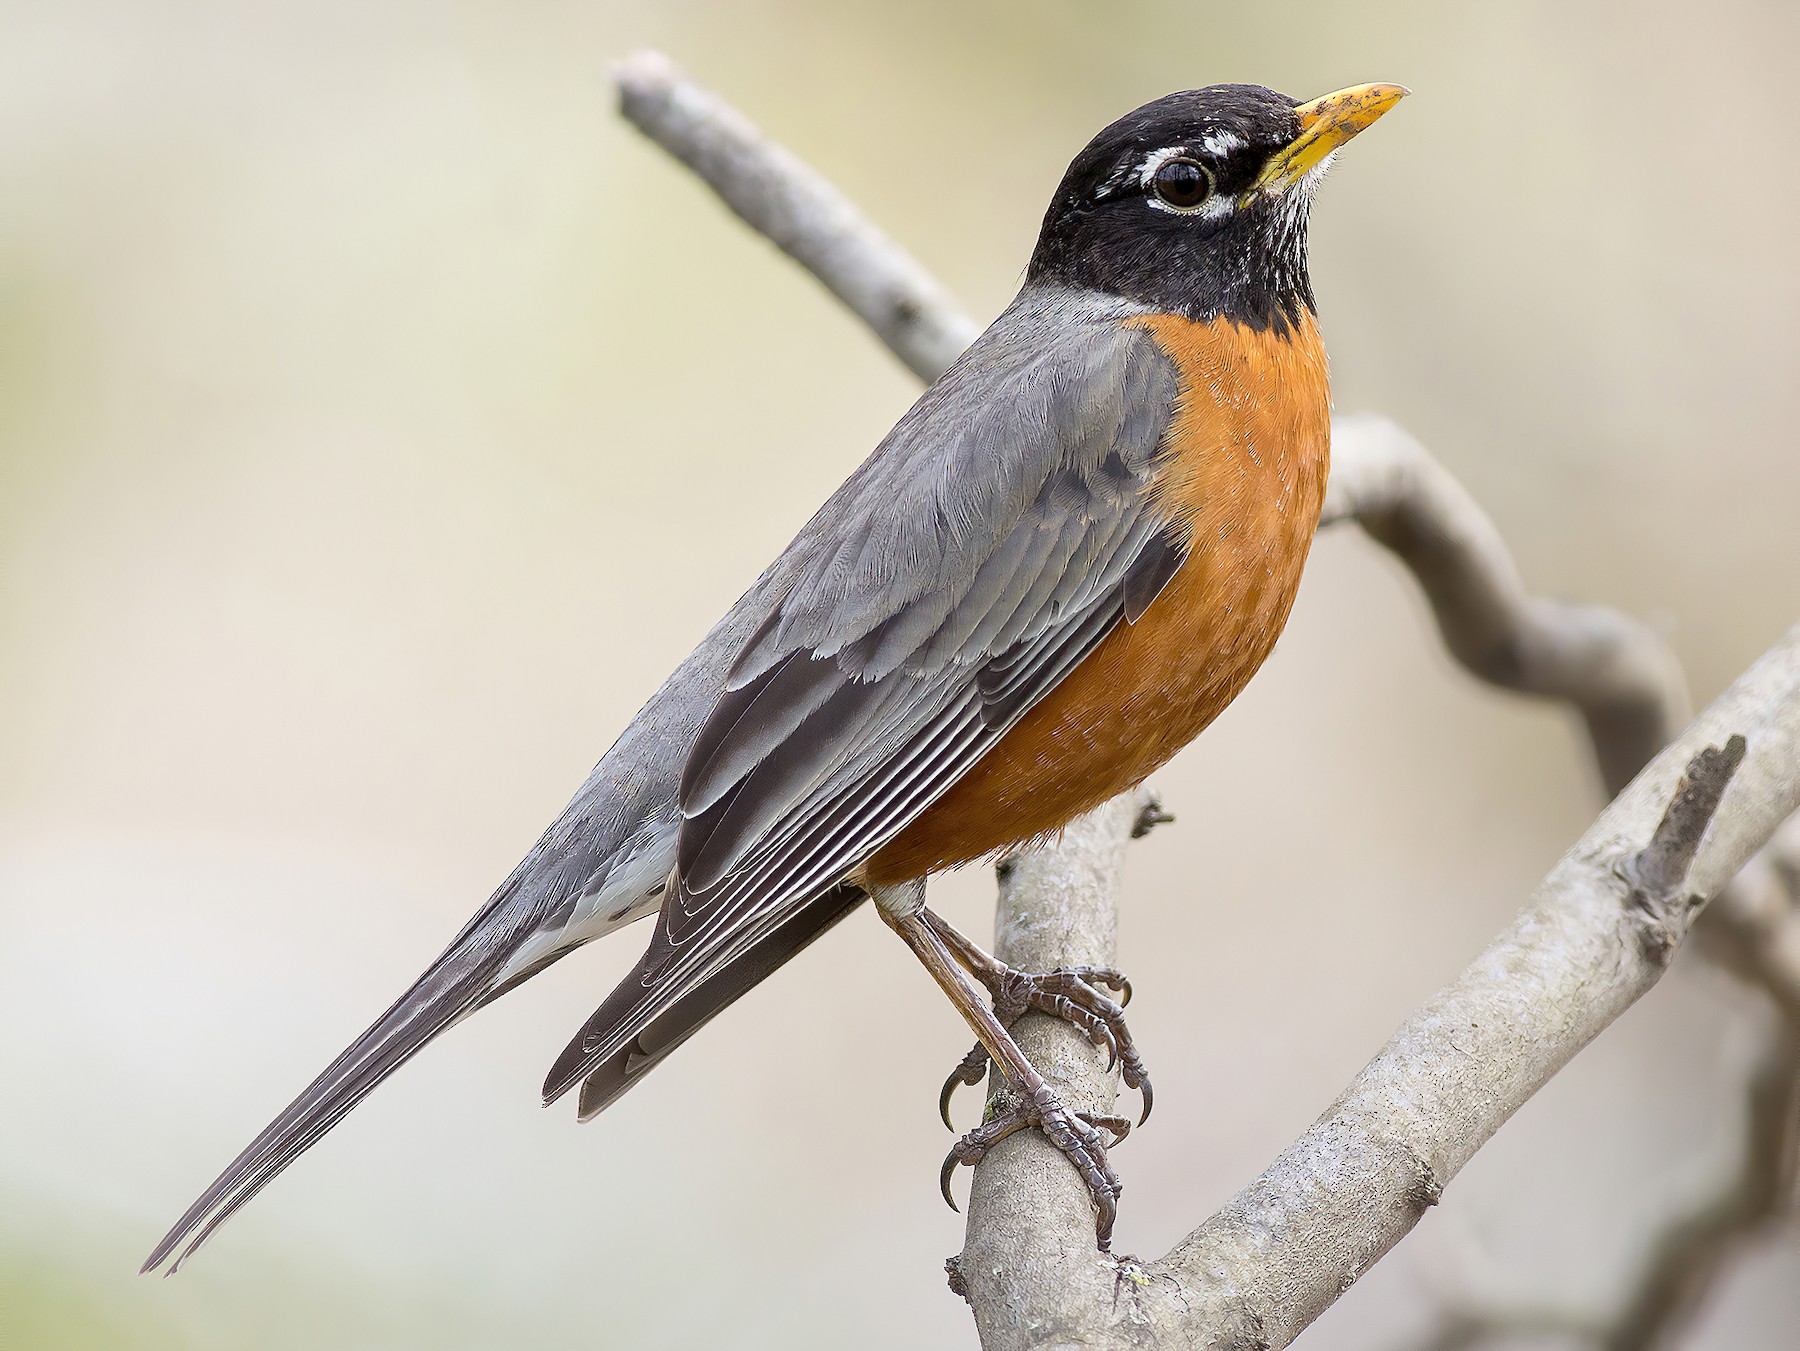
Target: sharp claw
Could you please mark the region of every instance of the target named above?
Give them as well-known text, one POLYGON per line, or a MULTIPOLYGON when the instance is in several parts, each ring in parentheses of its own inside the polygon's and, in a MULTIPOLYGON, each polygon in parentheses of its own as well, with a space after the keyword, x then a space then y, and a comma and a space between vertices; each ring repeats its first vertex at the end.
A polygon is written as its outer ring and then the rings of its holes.
MULTIPOLYGON (((1072 1112, 1058 1102, 1047 1084, 1034 1074, 1028 1082, 1008 1081, 1013 1091, 1024 1096, 959 1140, 944 1160, 940 1173, 940 1191, 951 1210, 961 1212, 951 1188, 955 1171, 961 1164, 976 1165, 998 1142, 1031 1125, 1042 1130, 1083 1177, 1096 1211, 1096 1240, 1100 1250, 1109 1252, 1122 1184, 1108 1162, 1106 1153, 1126 1139, 1135 1127, 1128 1117, 1072 1112)), ((1147 1122, 1155 1100, 1145 1068, 1120 1014, 1134 993, 1128 977, 1108 967, 1079 966, 1037 975, 1001 967, 983 978, 994 998, 995 1011, 1004 1028, 1025 1012, 1036 1011, 1058 1018, 1082 1031, 1094 1045, 1107 1049, 1107 1072, 1121 1071, 1126 1087, 1140 1090, 1143 1108, 1136 1124, 1147 1122), (1116 992, 1117 999, 1109 998, 1100 987, 1116 992)), ((940 1116, 952 1130, 951 1102, 959 1085, 979 1086, 993 1063, 979 1043, 945 1080, 939 1095, 940 1116)))
POLYGON ((945 1159, 940 1172, 940 1188, 944 1199, 953 1212, 961 1213, 953 1196, 951 1182, 959 1162, 957 1151, 954 1147, 945 1159))
POLYGON ((1111 1072, 1119 1065, 1120 1051, 1116 1036, 1104 1022, 1096 1019, 1087 1029, 1091 1043, 1107 1050, 1109 1057, 1107 1072, 1111 1072))
POLYGON ((950 1115, 950 1104, 958 1086, 977 1086, 985 1074, 989 1061, 985 1048, 977 1043, 952 1072, 943 1085, 939 1096, 940 1115, 948 1129, 955 1130, 950 1115))
POLYGON ((941 1088, 939 1100, 940 1114, 946 1128, 954 1131, 950 1113, 950 1103, 958 1087, 961 1086, 960 1066, 946 1080, 941 1088))

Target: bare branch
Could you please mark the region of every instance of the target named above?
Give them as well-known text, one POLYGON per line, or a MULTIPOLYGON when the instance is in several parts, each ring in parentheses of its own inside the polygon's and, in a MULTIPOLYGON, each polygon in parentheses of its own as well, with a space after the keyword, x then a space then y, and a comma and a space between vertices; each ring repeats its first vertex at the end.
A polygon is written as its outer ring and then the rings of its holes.
POLYGON ((1746 750, 1744 738, 1734 732, 1722 747, 1710 746, 1697 753, 1678 782, 1672 798, 1647 846, 1620 865, 1620 877, 1630 885, 1627 903, 1643 917, 1639 929, 1639 939, 1650 959, 1665 964, 1672 959, 1678 927, 1705 898, 1688 894, 1684 888, 1701 841, 1746 750))
POLYGON ((698 175, 745 222, 779 246, 860 318, 921 380, 933 381, 980 331, 927 271, 868 221, 846 198, 803 162, 770 140, 729 104, 685 78, 663 54, 646 50, 630 56, 613 69, 623 117, 698 175))
MULTIPOLYGON (((1478 1147, 1568 1059, 1654 983, 1666 965, 1630 939, 1641 918, 1617 869, 1650 839, 1682 772, 1702 750, 1741 730, 1750 748, 1728 795, 1732 809, 1715 817, 1687 876, 1687 888, 1701 897, 1717 890, 1800 800, 1800 629, 1795 630, 1732 687, 1619 797, 1543 883, 1529 907, 1453 982, 1413 1015, 1326 1115, 1258 1180, 1178 1248, 1168 1263, 1193 1307, 1215 1306, 1201 1326, 1254 1328, 1254 1345, 1283 1346, 1412 1226, 1478 1147)), ((1692 912, 1684 908, 1663 917, 1668 944, 1679 945, 1692 912)))
MULTIPOLYGON (((1454 1310, 1420 1351, 1457 1351, 1554 1329, 1575 1344, 1591 1346, 1598 1351, 1650 1351, 1675 1345, 1736 1257, 1756 1235, 1776 1222, 1793 1219, 1797 1168, 1800 1164, 1800 1026, 1777 999, 1756 1068, 1747 1086, 1738 1166, 1708 1197, 1670 1221, 1648 1241, 1630 1292, 1616 1313, 1606 1320, 1528 1310, 1454 1310)), ((1770 891, 1767 901, 1792 913, 1800 879, 1766 865, 1759 870, 1770 891)), ((1795 855, 1791 846, 1772 845, 1755 863, 1795 855)), ((1726 893, 1747 891, 1748 867, 1726 893)), ((1800 818, 1790 818, 1783 831, 1791 835, 1800 818)))
POLYGON ((1655 1237, 1618 1315, 1607 1321, 1555 1311, 1519 1309, 1453 1312, 1430 1338, 1419 1344, 1421 1351, 1459 1351, 1544 1333, 1557 1333, 1571 1345, 1590 1346, 1596 1351, 1656 1351, 1676 1345, 1734 1257, 1758 1231, 1791 1214, 1795 1165, 1800 1159, 1800 1033, 1780 1018, 1765 1045, 1748 1087, 1740 1163, 1715 1194, 1670 1224, 1655 1237))
MULTIPOLYGON (((1401 558, 1421 581, 1447 646, 1469 670, 1494 683, 1573 703, 1582 713, 1608 791, 1621 789, 1688 715, 1684 684, 1672 654, 1649 628, 1610 611, 1529 597, 1498 533, 1460 486, 1410 437, 1384 418, 1340 418, 1334 425, 1335 467, 1327 519, 1352 519, 1401 558)), ((1800 1033, 1800 919, 1793 882, 1800 853, 1800 819, 1790 819, 1776 841, 1750 861, 1708 909, 1700 929, 1702 951, 1769 995, 1787 1022, 1768 1033, 1767 1059, 1782 1062, 1800 1033)), ((1763 1133, 1746 1144, 1745 1173, 1702 1209, 1704 1242, 1692 1241, 1697 1220, 1683 1218, 1655 1244, 1637 1293, 1610 1327, 1588 1324, 1587 1342, 1629 1349, 1661 1344, 1659 1328, 1678 1326, 1724 1268, 1719 1256, 1784 1206, 1787 1192, 1770 1191, 1752 1203, 1744 1187, 1775 1187, 1779 1172, 1756 1149, 1794 1146, 1763 1133)), ((1435 1346, 1465 1346, 1548 1326, 1542 1313, 1461 1314, 1444 1328, 1435 1346)), ((1769 1095, 1765 1070, 1751 1090, 1759 1103, 1769 1095)))
MULTIPOLYGON (((1608 788, 1625 790, 1539 889, 1531 905, 1460 978, 1414 1015, 1323 1119, 1227 1207, 1159 1263, 1116 1262, 1093 1251, 1084 1199, 1076 1214, 1069 1177, 1031 1132, 1017 1135, 976 1170, 967 1249, 951 1274, 972 1300, 986 1345, 1209 1343, 1228 1346, 1283 1346, 1409 1228, 1466 1160, 1537 1087, 1656 980, 1696 913, 1685 897, 1715 893, 1796 805, 1796 730, 1800 725, 1800 630, 1791 633, 1625 789, 1685 718, 1685 694, 1675 661, 1650 631, 1610 611, 1530 598, 1493 526, 1448 474, 1397 428, 1376 418, 1337 421, 1329 519, 1353 518, 1415 571, 1452 653, 1479 677, 1520 691, 1571 700, 1582 711, 1608 788), (1661 847, 1650 842, 1685 770, 1694 776, 1696 805, 1670 811, 1661 847), (1733 734, 1748 738, 1726 814, 1713 818, 1731 771, 1733 734)), ((638 55, 618 70, 624 114, 709 183, 740 216, 808 267, 923 378, 935 378, 976 331, 918 264, 870 226, 836 191, 659 56, 638 55)), ((1113 804, 1070 830, 1062 849, 1019 859, 1001 892, 1002 943, 1022 916, 1037 916, 1036 938, 1012 956, 1045 967, 1110 953, 1112 877, 1130 825, 1144 814, 1113 804)), ((1800 993, 1800 925, 1761 891, 1738 887, 1720 908, 1725 939, 1759 980, 1800 993)), ((1027 1019, 1019 1033, 1073 1099, 1110 1102, 1111 1079, 1075 1034, 1027 1019)))
MULTIPOLYGON (((984 1346, 1008 1346, 1023 1328, 1043 1332, 1043 1291, 1062 1277, 1054 1269, 1074 1251, 1092 1257, 1083 1267, 1110 1292, 1115 1264, 1095 1250, 1091 1203, 1084 1183, 1052 1144, 1038 1132, 1022 1132, 1001 1143, 976 1170, 971 1189, 965 1250, 951 1262, 957 1288, 970 1299, 984 1346), (1070 1246, 1067 1236, 1086 1232, 1081 1242, 1070 1246)), ((1127 846, 1143 821, 1163 816, 1153 796, 1143 789, 1114 799, 1066 828, 1056 847, 1022 852, 999 867, 1000 913, 995 955, 1017 969, 1043 971, 1070 964, 1112 965, 1116 957, 1116 895, 1127 846)), ((1066 1021, 1029 1015, 1013 1029, 1021 1048, 1072 1108, 1105 1113, 1113 1109, 1118 1074, 1108 1071, 1105 1054, 1066 1021)))
POLYGON ((1448 651, 1469 671, 1486 682, 1529 694, 1567 700, 1582 712, 1608 794, 1616 794, 1687 721, 1689 708, 1682 672, 1666 645, 1647 627, 1607 608, 1569 604, 1528 594, 1510 553, 1491 521, 1455 479, 1414 439, 1386 418, 1359 414, 1333 420, 1333 463, 1324 521, 1352 520, 1410 568, 1425 593, 1448 651))
MULTIPOLYGON (((1674 885, 1699 896, 1719 888, 1800 800, 1800 633, 1798 627, 1724 695, 1617 799, 1539 888, 1533 902, 1460 977, 1415 1013, 1323 1118, 1257 1179, 1160 1262, 1103 1257, 1085 1239, 1091 1216, 1055 1203, 1073 1184, 1042 1142, 1023 1135, 1009 1161, 1026 1154, 1045 1165, 1037 1177, 1025 1165, 999 1182, 1008 1193, 989 1208, 974 1204, 960 1273, 988 1347, 1154 1345, 1285 1346, 1413 1225, 1478 1148, 1561 1066, 1659 978, 1695 912, 1685 903, 1644 910, 1645 890, 1624 880, 1632 868, 1672 873, 1699 842, 1674 885), (1732 731, 1740 727, 1748 749, 1726 795, 1732 731), (1717 792, 1732 808, 1716 817, 1689 804, 1718 805, 1717 792), (1653 919, 1655 942, 1640 941, 1653 919)), ((1072 1092, 1093 1091, 1094 1059, 1081 1056, 1065 1080, 1072 1092)), ((1058 859, 1048 858, 1035 882, 1060 876, 1058 859)), ((974 1181, 978 1199, 990 1184, 986 1164, 974 1181)), ((1072 959, 1063 949, 1036 958, 1072 959)))

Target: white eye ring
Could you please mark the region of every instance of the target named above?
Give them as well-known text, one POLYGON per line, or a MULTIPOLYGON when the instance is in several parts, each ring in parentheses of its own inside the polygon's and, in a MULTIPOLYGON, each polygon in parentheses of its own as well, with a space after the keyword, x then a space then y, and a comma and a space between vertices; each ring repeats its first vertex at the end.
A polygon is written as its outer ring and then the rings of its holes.
POLYGON ((1151 194, 1150 204, 1161 209, 1183 214, 1199 211, 1215 197, 1216 181, 1212 171, 1195 159, 1182 155, 1170 155, 1152 168, 1147 165, 1146 186, 1151 194), (1179 176, 1187 180, 1180 185, 1164 180, 1177 167, 1184 172, 1179 176), (1186 171, 1197 171, 1198 178, 1193 177, 1186 171), (1196 187, 1199 194, 1192 195, 1196 187))

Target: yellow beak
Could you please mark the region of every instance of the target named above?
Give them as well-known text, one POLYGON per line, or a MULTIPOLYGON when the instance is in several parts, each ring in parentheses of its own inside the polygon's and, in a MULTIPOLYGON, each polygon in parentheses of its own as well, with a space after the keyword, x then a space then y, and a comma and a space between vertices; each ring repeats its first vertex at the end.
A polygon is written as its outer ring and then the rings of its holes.
POLYGON ((1299 181, 1339 148, 1376 121, 1411 91, 1398 84, 1376 83, 1346 88, 1295 108, 1301 129, 1300 135, 1272 157, 1250 190, 1252 194, 1267 189, 1284 189, 1299 181))

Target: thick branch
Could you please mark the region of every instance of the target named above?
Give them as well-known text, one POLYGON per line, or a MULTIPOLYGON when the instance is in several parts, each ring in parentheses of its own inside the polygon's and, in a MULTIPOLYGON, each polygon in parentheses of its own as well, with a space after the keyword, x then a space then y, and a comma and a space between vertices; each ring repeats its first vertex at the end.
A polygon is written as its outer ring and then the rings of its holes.
POLYGON ((1040 1206, 1049 1186, 1042 1180, 1009 1202, 1034 1222, 1012 1228, 974 1214, 961 1274, 988 1346, 1208 1344, 1248 1347, 1283 1347, 1412 1227, 1476 1150, 1561 1066, 1659 978, 1695 914, 1689 898, 1714 892, 1800 802, 1800 632, 1798 627, 1725 694, 1615 801, 1540 887, 1530 907, 1456 980, 1415 1013, 1323 1118, 1236 1198, 1160 1262, 1115 1264, 1084 1242, 1087 1215, 1064 1218, 1040 1206), (1729 776, 1728 810, 1712 818, 1671 805, 1721 793, 1729 776), (1730 777, 1738 728, 1749 748, 1730 777))
MULTIPOLYGON (((1800 629, 1775 648, 1622 795, 1542 886, 1528 909, 1463 976, 1413 1017, 1325 1117, 1248 1189, 1159 1264, 1111 1263, 1086 1244, 1051 1205, 1065 1170, 1024 1167, 1037 1143, 1027 1134, 976 1172, 970 1238, 960 1272, 989 1344, 1040 1345, 1055 1341, 1282 1346, 1405 1232, 1459 1167, 1537 1087, 1657 978, 1695 913, 1688 898, 1715 892, 1795 805, 1795 731, 1800 722, 1800 629), (1685 770, 1722 789, 1716 763, 1695 756, 1741 730, 1750 742, 1730 803, 1706 837, 1669 825, 1694 865, 1671 883, 1661 850, 1649 859, 1656 883, 1625 881, 1685 770)), ((1673 659, 1648 631, 1610 612, 1529 598, 1496 532, 1452 479, 1390 423, 1342 419, 1335 426, 1331 518, 1353 517, 1416 572, 1453 654, 1479 676, 1514 689, 1573 700, 1584 714, 1608 786, 1621 787, 1680 723, 1685 698, 1673 659)), ((637 56, 618 70, 624 114, 711 184, 737 213, 813 271, 923 378, 934 378, 976 330, 912 260, 868 225, 841 196, 659 57, 637 56)), ((1105 810, 1065 854, 1046 853, 1002 893, 1002 926, 1059 887, 1123 843, 1105 810)), ((1110 1094, 1108 1078, 1071 1043, 1065 1081, 1072 1096, 1110 1094)), ((1747 903, 1740 934, 1786 930, 1793 917, 1747 903)), ((1093 956, 1097 932, 1084 932, 1043 955, 1041 966, 1093 956)), ((1054 1038, 1032 1052, 1057 1055, 1054 1038)))
POLYGON ((1422 1351, 1464 1351, 1491 1343, 1507 1344, 1547 1331, 1559 1334, 1559 1343, 1592 1347, 1596 1351, 1656 1351, 1677 1345, 1733 1258, 1760 1229, 1787 1216, 1793 1200, 1795 1163, 1800 1162, 1800 1034, 1784 1019, 1777 1019, 1748 1085, 1738 1166, 1712 1195, 1670 1223, 1650 1241, 1645 1258, 1618 1315, 1607 1322, 1558 1310, 1456 1310, 1422 1347, 1422 1351))
MULTIPOLYGON (((1056 1268, 1069 1257, 1069 1234, 1090 1235, 1074 1248, 1091 1256, 1086 1272, 1110 1289, 1116 1269, 1092 1244, 1093 1211, 1085 1185, 1057 1150, 1038 1132, 1021 1132, 998 1145, 976 1171, 971 1188, 966 1247, 951 1263, 953 1286, 970 1297, 984 1347, 1011 1345, 1026 1328, 1045 1335, 1043 1291, 1063 1277, 1056 1268)), ((1116 895, 1128 843, 1147 827, 1168 819, 1146 789, 1116 798, 1068 827, 1055 847, 1023 852, 999 866, 1000 918, 995 955, 1018 969, 1043 971, 1070 964, 1112 965, 1116 957, 1116 895)), ((1013 1029, 1022 1049, 1074 1109, 1110 1112, 1118 1077, 1107 1071, 1105 1055, 1067 1022, 1032 1015, 1013 1029)), ((1058 1338, 1040 1334, 1038 1341, 1054 1343, 1058 1338)))
MULTIPOLYGON (((1710 1195, 1670 1220, 1645 1242, 1638 1273, 1619 1309, 1608 1320, 1535 1310, 1454 1310, 1422 1348, 1426 1351, 1457 1351, 1555 1328, 1569 1341, 1604 1351, 1652 1351, 1677 1344, 1734 1258, 1760 1230, 1793 1214, 1796 1166, 1800 1166, 1800 1022, 1777 1002, 1757 1065, 1746 1088, 1738 1166, 1710 1195)), ((1800 879, 1766 866, 1741 872, 1730 890, 1744 891, 1753 870, 1770 893, 1760 899, 1791 913, 1800 890, 1800 879)), ((1771 845, 1761 858, 1795 857, 1791 846, 1771 845)), ((1783 833, 1792 834, 1800 816, 1788 820, 1783 833)))
POLYGON ((1201 1325, 1255 1328, 1254 1344, 1283 1346, 1406 1231, 1468 1159, 1543 1082, 1656 981, 1693 915, 1684 898, 1715 892, 1800 802, 1800 629, 1794 630, 1728 691, 1619 797, 1541 885, 1532 903, 1458 979, 1414 1014, 1325 1116, 1256 1182, 1172 1253, 1167 1269, 1184 1287, 1190 1307, 1204 1301, 1216 1312, 1201 1325), (1619 874, 1652 836, 1682 774, 1708 746, 1724 744, 1733 732, 1746 736, 1750 750, 1685 879, 1655 902, 1619 874))
MULTIPOLYGON (((1529 597, 1498 533, 1466 492, 1412 438, 1385 418, 1339 418, 1333 429, 1338 454, 1327 518, 1353 519, 1412 568, 1426 594, 1447 646, 1468 669, 1496 684, 1571 702, 1582 713, 1607 790, 1618 792, 1685 719, 1688 707, 1679 668, 1665 645, 1647 627, 1607 610, 1529 597)), ((1659 1345, 1687 1319, 1742 1238, 1790 1202, 1769 1151, 1792 1148, 1792 1138, 1753 1130, 1746 1141, 1743 1169, 1716 1198, 1654 1240, 1637 1289, 1611 1324, 1571 1323, 1568 1330, 1610 1351, 1632 1351, 1659 1345)), ((1794 869, 1800 857, 1800 817, 1744 868, 1708 909, 1700 931, 1702 951, 1769 995, 1786 1021, 1766 1034, 1765 1064, 1752 1087, 1751 1121, 1764 1120, 1771 1093, 1800 1093, 1800 1067, 1793 1064, 1793 1048, 1800 1035, 1800 914, 1795 907, 1794 869), (1791 1078, 1785 1089, 1768 1083, 1771 1067, 1786 1064, 1791 1078)), ((1532 1312, 1458 1317, 1443 1329, 1436 1346, 1468 1345, 1545 1326, 1545 1315, 1532 1312)))

